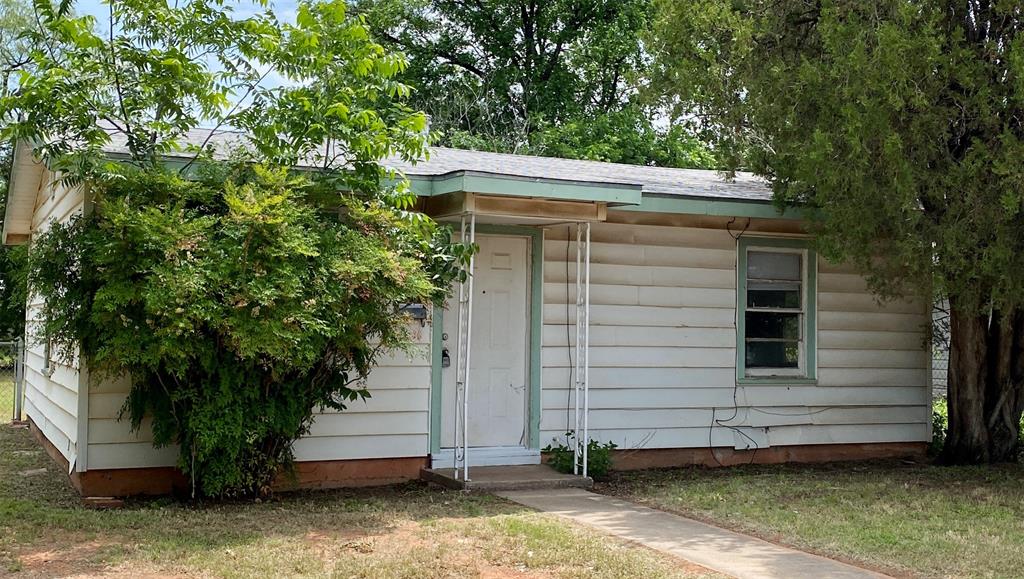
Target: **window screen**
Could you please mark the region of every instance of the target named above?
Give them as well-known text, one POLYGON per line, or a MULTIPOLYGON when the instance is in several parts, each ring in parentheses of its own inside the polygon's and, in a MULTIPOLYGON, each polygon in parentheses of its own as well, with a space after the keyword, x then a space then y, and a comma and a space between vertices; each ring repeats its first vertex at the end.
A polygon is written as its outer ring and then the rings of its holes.
POLYGON ((801 353, 803 345, 803 274, 803 253, 754 250, 747 253, 745 328, 745 366, 749 369, 798 369, 801 365, 801 353))

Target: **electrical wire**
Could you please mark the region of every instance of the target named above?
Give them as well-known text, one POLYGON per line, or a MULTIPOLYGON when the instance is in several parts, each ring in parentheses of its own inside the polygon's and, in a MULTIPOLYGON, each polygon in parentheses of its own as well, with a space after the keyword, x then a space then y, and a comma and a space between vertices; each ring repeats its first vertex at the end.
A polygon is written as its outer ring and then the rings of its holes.
MULTIPOLYGON (((733 412, 732 416, 726 419, 717 419, 718 407, 713 406, 711 421, 708 428, 708 447, 710 455, 719 466, 724 466, 715 453, 713 443, 713 431, 715 426, 726 428, 743 437, 753 445, 753 453, 748 464, 752 464, 760 447, 758 443, 745 432, 736 426, 723 424, 736 419, 739 413, 738 396, 739 382, 734 381, 732 398, 733 402, 732 408, 733 412)), ((732 217, 726 224, 727 233, 738 242, 751 225, 751 219, 747 218, 746 222, 741 230, 735 236, 731 228, 738 218, 732 217)), ((738 330, 739 307, 734 310, 734 329, 738 330)), ((737 292, 740 289, 737 284, 737 292)), ((737 268, 737 277, 739 272, 737 268)))
POLYGON ((747 218, 747 220, 741 231, 737 234, 733 235, 731 228, 732 224, 736 222, 737 217, 732 217, 726 225, 726 229, 729 234, 734 240, 738 241, 746 232, 751 224, 751 218, 747 218))

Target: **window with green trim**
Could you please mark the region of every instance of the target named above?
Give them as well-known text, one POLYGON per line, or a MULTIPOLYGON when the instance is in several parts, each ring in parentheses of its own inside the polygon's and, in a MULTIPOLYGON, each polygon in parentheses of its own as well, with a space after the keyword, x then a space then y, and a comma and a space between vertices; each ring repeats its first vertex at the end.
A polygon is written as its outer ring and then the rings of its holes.
POLYGON ((814 324, 815 314, 814 253, 807 249, 802 240, 786 239, 740 239, 740 285, 738 295, 738 336, 737 353, 738 379, 774 378, 814 378, 814 324))

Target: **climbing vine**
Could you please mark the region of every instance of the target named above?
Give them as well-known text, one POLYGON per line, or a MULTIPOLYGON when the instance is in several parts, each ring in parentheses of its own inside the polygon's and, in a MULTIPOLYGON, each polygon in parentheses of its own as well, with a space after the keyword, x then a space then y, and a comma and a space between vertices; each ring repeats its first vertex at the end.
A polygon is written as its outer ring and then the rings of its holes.
POLYGON ((317 408, 339 409, 370 394, 363 382, 382 352, 409 347, 409 322, 400 305, 440 301, 470 249, 451 242, 449 231, 414 211, 416 200, 402 176, 385 168, 389 157, 411 163, 426 156, 427 117, 407 104, 412 88, 397 80, 407 60, 374 41, 361 18, 350 14, 345 0, 299 0, 293 22, 280 22, 264 2, 135 0, 108 3, 102 26, 93 15, 77 16, 72 1, 35 4, 36 17, 24 36, 32 40, 31 66, 17 72, 17 89, 0 97, 0 136, 28 145, 58 175, 53 187, 83 188, 89 201, 83 216, 35 233, 30 253, 29 284, 38 299, 29 331, 34 340, 48 339, 65 359, 80 355, 93 382, 126 376, 132 385, 121 415, 139 430, 152 429, 154 445, 180 447, 179 465, 200 495, 227 496, 265 494, 293 456, 293 441, 309 431, 317 408))
POLYGON ((372 395, 362 384, 381 352, 410 347, 409 320, 398 311, 401 303, 438 301, 457 272, 459 246, 451 246, 448 230, 389 205, 385 198, 363 198, 278 168, 212 165, 198 179, 186 180, 175 174, 127 169, 95 185, 95 209, 90 216, 55 226, 33 245, 30 263, 30 285, 42 298, 43 331, 57 344, 79 346, 93 373, 103 379, 128 374, 133 387, 122 411, 136 429, 149 417, 156 446, 180 445, 180 468, 191 478, 198 493, 211 496, 266 494, 278 471, 292 460, 292 441, 309 431, 316 408, 344 409, 346 404, 372 395))

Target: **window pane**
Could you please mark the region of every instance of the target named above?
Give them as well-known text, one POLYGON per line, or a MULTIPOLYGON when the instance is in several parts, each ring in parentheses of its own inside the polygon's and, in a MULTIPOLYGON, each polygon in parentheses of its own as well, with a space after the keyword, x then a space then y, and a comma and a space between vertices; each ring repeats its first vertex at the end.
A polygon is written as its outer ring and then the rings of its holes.
POLYGON ((800 329, 799 325, 800 313, 752 312, 745 312, 746 338, 779 339, 800 340, 800 329))
POLYGON ((799 342, 746 342, 746 368, 797 368, 799 363, 799 342))
POLYGON ((798 281, 802 279, 801 270, 801 253, 780 253, 772 252, 752 251, 748 253, 747 270, 747 277, 753 279, 790 280, 798 281))
POLYGON ((756 289, 748 288, 747 297, 747 306, 761 308, 788 308, 797 309, 801 307, 800 302, 800 293, 799 289, 793 290, 776 288, 766 289, 756 289))

